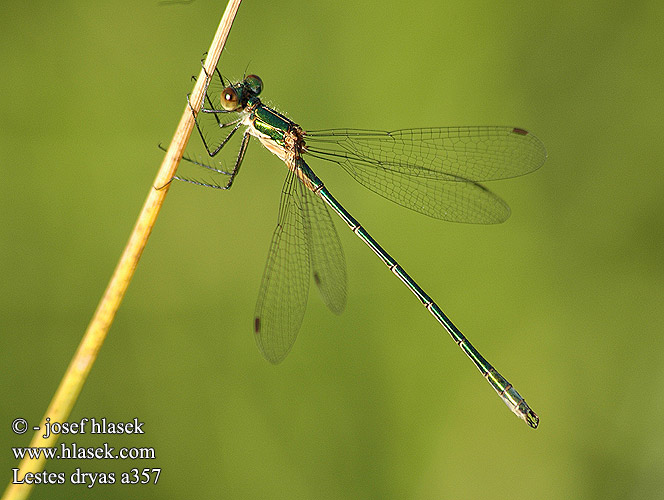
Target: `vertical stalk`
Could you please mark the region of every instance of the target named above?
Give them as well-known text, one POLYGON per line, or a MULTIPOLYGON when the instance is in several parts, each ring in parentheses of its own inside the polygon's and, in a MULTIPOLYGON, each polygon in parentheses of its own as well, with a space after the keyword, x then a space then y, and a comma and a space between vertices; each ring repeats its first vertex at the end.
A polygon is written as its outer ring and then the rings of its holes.
MULTIPOLYGON (((53 422, 62 422, 66 421, 89 374, 135 271, 168 190, 169 183, 175 173, 194 126, 194 118, 187 104, 175 133, 126 246, 102 298, 41 422, 39 431, 35 432, 29 447, 53 447, 58 439, 52 432, 47 439, 43 438, 46 418, 53 422)), ((211 74, 216 66, 242 0, 229 0, 228 4, 208 52, 204 67, 207 74, 211 74)), ((27 498, 32 488, 31 482, 21 482, 27 473, 39 473, 44 469, 45 459, 42 453, 38 459, 24 458, 21 462, 16 477, 18 483, 11 482, 5 491, 2 500, 17 500, 27 498)), ((200 110, 203 97, 205 74, 202 68, 190 98, 191 103, 196 113, 200 110)))

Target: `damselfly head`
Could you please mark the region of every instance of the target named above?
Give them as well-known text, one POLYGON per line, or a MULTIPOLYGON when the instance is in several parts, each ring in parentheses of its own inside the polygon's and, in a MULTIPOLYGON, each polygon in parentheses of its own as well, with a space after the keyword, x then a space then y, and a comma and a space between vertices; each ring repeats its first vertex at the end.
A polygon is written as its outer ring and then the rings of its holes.
POLYGON ((262 90, 262 80, 257 75, 248 75, 241 83, 229 86, 224 89, 221 94, 221 104, 225 111, 238 111, 246 107, 249 101, 257 96, 262 90))

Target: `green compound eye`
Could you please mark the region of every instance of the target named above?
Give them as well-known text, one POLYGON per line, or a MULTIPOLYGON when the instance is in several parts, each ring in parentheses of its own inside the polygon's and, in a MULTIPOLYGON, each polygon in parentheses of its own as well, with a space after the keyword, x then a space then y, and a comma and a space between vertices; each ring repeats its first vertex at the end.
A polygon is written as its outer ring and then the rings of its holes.
POLYGON ((263 87, 263 83, 260 77, 252 74, 247 76, 244 80, 245 84, 250 91, 255 95, 257 95, 261 93, 263 87))

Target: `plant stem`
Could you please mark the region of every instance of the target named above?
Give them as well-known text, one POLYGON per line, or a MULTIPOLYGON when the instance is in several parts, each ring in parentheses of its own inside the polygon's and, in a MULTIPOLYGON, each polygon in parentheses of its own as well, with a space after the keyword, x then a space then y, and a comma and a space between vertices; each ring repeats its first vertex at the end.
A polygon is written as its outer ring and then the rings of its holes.
MULTIPOLYGON (((52 423, 66 421, 94 363, 133 275, 168 190, 170 181, 174 175, 194 126, 194 118, 190 109, 187 105, 155 180, 152 186, 127 244, 101 300, 56 392, 41 422, 40 427, 30 443, 30 447, 51 447, 55 445, 58 435, 51 433, 45 440, 43 436, 47 417, 52 423)), ((205 72, 212 74, 225 44, 241 0, 229 0, 204 64, 205 72)), ((16 500, 28 498, 33 482, 24 481, 26 473, 38 473, 43 470, 46 458, 42 453, 38 459, 25 458, 21 461, 17 475, 18 483, 10 482, 3 496, 2 500, 16 500)), ((202 104, 205 74, 202 68, 190 98, 191 104, 197 114, 202 104)))

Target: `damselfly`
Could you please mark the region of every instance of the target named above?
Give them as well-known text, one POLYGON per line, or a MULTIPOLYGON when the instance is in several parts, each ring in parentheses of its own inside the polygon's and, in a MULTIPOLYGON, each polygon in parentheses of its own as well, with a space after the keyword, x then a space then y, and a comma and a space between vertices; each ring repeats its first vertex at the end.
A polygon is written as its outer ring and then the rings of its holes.
POLYGON ((216 156, 242 128, 243 132, 233 168, 228 172, 192 158, 184 159, 226 179, 224 183, 206 182, 177 175, 175 179, 218 189, 230 189, 242 163, 251 137, 255 137, 286 164, 288 171, 282 191, 277 225, 272 238, 255 312, 253 329, 258 347, 268 361, 279 364, 289 353, 303 321, 311 278, 316 283, 327 306, 336 314, 344 310, 346 299, 346 271, 342 247, 327 208, 332 209, 408 288, 453 338, 511 410, 534 429, 540 420, 509 382, 478 352, 430 297, 333 196, 304 160, 305 155, 338 164, 362 185, 397 204, 431 217, 451 221, 489 224, 503 222, 510 215, 507 204, 478 182, 514 177, 535 171, 547 158, 543 144, 533 135, 519 127, 489 126, 405 129, 393 131, 342 129, 306 131, 282 114, 263 104, 259 98, 264 83, 257 75, 249 75, 237 83, 224 82, 219 70, 206 77, 204 103, 199 115, 194 114, 198 131, 209 156, 216 156))

